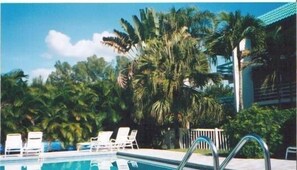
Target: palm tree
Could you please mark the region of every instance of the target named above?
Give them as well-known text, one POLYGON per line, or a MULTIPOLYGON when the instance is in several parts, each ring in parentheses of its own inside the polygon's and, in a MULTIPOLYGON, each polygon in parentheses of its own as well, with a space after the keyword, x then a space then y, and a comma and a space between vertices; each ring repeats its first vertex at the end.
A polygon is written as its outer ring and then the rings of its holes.
POLYGON ((63 141, 65 145, 72 145, 75 143, 86 140, 97 132, 102 128, 101 124, 105 117, 98 114, 94 106, 98 101, 98 97, 96 93, 85 85, 86 84, 81 83, 75 84, 77 83, 67 83, 62 86, 58 87, 51 84, 46 84, 46 90, 43 97, 45 104, 43 107, 42 117, 43 117, 39 124, 45 134, 45 138, 49 140, 58 140, 63 141))
POLYGON ((110 46, 116 50, 120 54, 124 54, 124 56, 129 58, 130 62, 126 65, 124 69, 120 70, 118 78, 118 84, 122 87, 127 87, 127 82, 133 75, 134 66, 137 64, 137 57, 145 45, 145 41, 151 38, 160 36, 159 29, 159 21, 156 12, 152 8, 140 9, 140 19, 135 15, 132 16, 134 25, 134 27, 125 19, 121 18, 120 23, 125 32, 119 31, 115 29, 114 32, 115 36, 111 37, 103 37, 103 44, 110 46))
MULTIPOLYGON (((117 37, 107 38, 103 39, 104 43, 115 48, 120 52, 129 52, 133 50, 137 55, 125 70, 128 76, 123 76, 119 73, 122 85, 128 85, 127 80, 132 82, 131 86, 134 92, 134 102, 136 110, 134 117, 137 119, 141 119, 148 113, 155 117, 158 122, 160 122, 170 115, 174 116, 174 120, 176 136, 176 146, 178 143, 179 120, 182 114, 197 113, 197 110, 206 110, 201 106, 196 103, 202 104, 205 98, 193 89, 202 87, 212 79, 217 83, 218 77, 214 75, 208 74, 209 70, 208 60, 200 51, 203 47, 203 41, 206 35, 213 30, 213 15, 209 12, 199 12, 196 8, 178 9, 173 8, 167 13, 150 14, 148 10, 141 12, 141 21, 134 17, 135 29, 124 20, 120 20, 126 33, 122 33, 115 31, 117 37), (184 80, 189 80, 192 87, 184 87, 184 80), (186 101, 187 105, 183 106, 179 103, 184 103, 186 101), (184 97, 192 93, 192 97, 184 97), (192 110, 188 107, 196 105, 192 110), (137 49, 135 51, 132 47, 137 49)), ((214 106, 215 102, 208 100, 209 108, 214 106)))
POLYGON ((137 64, 137 56, 139 56, 146 45, 146 43, 149 39, 158 38, 162 37, 164 35, 173 33, 173 32, 182 28, 185 26, 189 28, 188 30, 192 36, 197 38, 200 40, 200 44, 197 45, 197 48, 202 48, 203 44, 203 40, 207 34, 213 31, 214 25, 213 18, 214 20, 214 15, 208 11, 200 11, 194 7, 189 8, 182 8, 177 10, 173 8, 166 14, 160 13, 156 13, 153 9, 149 8, 144 9, 140 9, 140 19, 134 14, 133 19, 134 27, 126 20, 122 18, 120 22, 125 32, 121 32, 117 30, 114 30, 115 36, 113 37, 103 37, 103 44, 113 47, 117 51, 121 54, 124 54, 129 57, 131 61, 124 70, 121 70, 118 78, 118 82, 122 87, 126 87, 128 80, 133 76, 134 68, 137 64))
POLYGON ((28 87, 26 79, 27 77, 22 70, 14 70, 10 72, 2 75, 1 76, 1 117, 2 121, 1 128, 2 128, 1 135, 4 136, 8 133, 18 132, 19 133, 26 134, 31 127, 35 127, 38 122, 38 109, 36 106, 39 99, 34 97, 30 92, 30 88, 28 87))
POLYGON ((206 42, 207 53, 216 59, 216 55, 221 55, 228 59, 232 56, 233 50, 237 47, 241 40, 247 37, 251 39, 253 51, 249 54, 240 53, 239 49, 238 47, 236 52, 238 59, 239 81, 239 109, 243 109, 242 88, 242 72, 245 68, 253 63, 258 59, 256 57, 252 57, 251 60, 247 63, 243 63, 242 60, 246 57, 251 55, 252 56, 256 53, 261 53, 265 48, 265 36, 264 27, 261 21, 250 15, 242 16, 239 10, 234 13, 227 13, 223 12, 219 14, 218 19, 217 27, 215 32, 210 36, 206 42))
POLYGON ((199 88, 205 86, 211 80, 215 83, 219 82, 219 77, 209 73, 209 68, 208 61, 205 55, 197 49, 197 40, 190 35, 187 30, 187 26, 182 28, 170 34, 164 35, 162 39, 152 39, 148 41, 143 53, 138 59, 138 63, 132 83, 134 91, 134 100, 136 104, 136 117, 144 116, 143 113, 150 113, 159 123, 163 122, 166 116, 171 115, 174 117, 175 138, 175 146, 178 147, 179 135, 179 129, 182 118, 182 116, 189 116, 195 114, 200 108, 200 112, 214 108, 215 102, 202 97, 201 92, 195 90, 195 88, 199 88), (189 80, 191 87, 185 87, 185 80, 189 80), (210 105, 208 107, 202 108, 207 101, 210 105))
MULTIPOLYGON (((205 38, 208 34, 213 32, 215 27, 215 15, 212 13, 206 10, 207 11, 200 11, 198 8, 194 7, 189 7, 187 8, 181 8, 179 9, 171 8, 169 12, 167 13, 161 13, 159 14, 160 22, 160 29, 161 35, 170 33, 175 31, 181 29, 186 26, 191 36, 199 39, 200 43, 204 43, 203 42, 205 38)), ((198 44, 199 46, 203 44, 198 44)))
POLYGON ((156 13, 153 9, 149 8, 145 8, 147 9, 140 9, 140 15, 141 19, 140 19, 135 15, 132 16, 134 25, 136 25, 134 27, 126 20, 122 18, 120 19, 120 23, 125 32, 117 31, 119 30, 114 29, 114 32, 115 36, 113 37, 103 37, 103 44, 113 47, 116 50, 121 54, 121 53, 125 54, 130 52, 130 57, 135 58, 138 53, 138 49, 139 50, 143 47, 144 43, 147 39, 159 36, 159 21, 156 13))

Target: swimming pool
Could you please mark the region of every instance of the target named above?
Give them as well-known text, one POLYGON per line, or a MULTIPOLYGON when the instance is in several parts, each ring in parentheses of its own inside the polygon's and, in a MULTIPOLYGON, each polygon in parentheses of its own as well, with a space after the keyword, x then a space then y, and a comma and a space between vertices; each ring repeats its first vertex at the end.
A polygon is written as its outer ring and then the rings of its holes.
POLYGON ((15 161, 11 162, 1 163, 0 170, 172 170, 177 169, 175 165, 166 164, 143 160, 143 161, 124 158, 119 156, 114 156, 106 157, 99 156, 95 157, 73 158, 71 159, 67 158, 63 159, 61 158, 57 159, 41 160, 19 161, 15 161))

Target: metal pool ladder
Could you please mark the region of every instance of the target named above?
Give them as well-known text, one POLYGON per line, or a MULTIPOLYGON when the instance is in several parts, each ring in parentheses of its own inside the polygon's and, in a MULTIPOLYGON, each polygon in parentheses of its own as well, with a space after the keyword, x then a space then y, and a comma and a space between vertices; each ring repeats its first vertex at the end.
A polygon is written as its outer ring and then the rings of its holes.
POLYGON ((199 143, 204 141, 205 142, 209 144, 212 151, 213 158, 214 170, 223 170, 232 159, 239 151, 244 145, 247 141, 254 140, 259 143, 259 144, 262 149, 264 154, 265 164, 265 170, 271 170, 271 166, 270 155, 269 150, 267 145, 263 140, 262 138, 255 134, 250 134, 243 137, 232 151, 225 160, 224 160, 220 166, 219 165, 218 152, 215 145, 214 144, 209 138, 204 136, 198 137, 191 147, 188 150, 186 154, 177 169, 182 170, 183 168, 186 164, 191 155, 194 151, 199 143))
POLYGON ((204 136, 201 136, 196 139, 196 140, 188 150, 186 154, 180 164, 177 169, 180 170, 182 170, 186 164, 188 160, 196 148, 199 143, 202 142, 206 142, 210 147, 212 151, 213 158, 214 170, 219 170, 219 165, 218 152, 216 146, 214 144, 208 137, 204 136))

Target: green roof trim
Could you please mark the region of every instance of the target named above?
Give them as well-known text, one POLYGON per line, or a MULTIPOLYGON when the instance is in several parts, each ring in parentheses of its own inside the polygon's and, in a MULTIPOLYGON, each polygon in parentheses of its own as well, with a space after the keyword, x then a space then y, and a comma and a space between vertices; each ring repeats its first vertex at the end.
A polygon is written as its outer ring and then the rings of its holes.
POLYGON ((269 25, 284 19, 293 15, 296 15, 296 3, 289 3, 287 4, 286 4, 269 12, 258 17, 258 19, 262 20, 263 21, 265 25, 269 25))

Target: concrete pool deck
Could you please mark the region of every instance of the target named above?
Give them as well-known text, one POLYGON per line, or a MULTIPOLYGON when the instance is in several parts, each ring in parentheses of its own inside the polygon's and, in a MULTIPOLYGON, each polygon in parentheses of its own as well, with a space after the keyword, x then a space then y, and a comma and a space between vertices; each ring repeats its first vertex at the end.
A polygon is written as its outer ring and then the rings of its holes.
MULTIPOLYGON (((148 149, 138 149, 140 150, 134 149, 128 149, 115 152, 106 152, 108 151, 100 152, 76 151, 54 152, 47 152, 43 153, 39 156, 16 156, 16 155, 4 157, 2 154, 0 158, 0 163, 10 162, 29 161, 41 159, 47 160, 54 159, 58 159, 62 160, 68 158, 73 158, 82 159, 85 157, 104 155, 109 155, 127 156, 135 158, 147 158, 163 162, 164 161, 168 161, 172 163, 177 163, 182 160, 185 153, 181 152, 177 152, 164 150, 148 149)), ((236 158, 231 160, 226 169, 247 170, 261 170, 265 169, 264 159, 240 159, 236 158)), ((271 159, 271 166, 272 170, 296 170, 296 160, 291 160, 271 159)), ((201 165, 207 167, 213 166, 213 160, 212 156, 207 156, 193 153, 188 162, 192 165, 201 165)), ((225 158, 224 157, 220 157, 218 162, 222 163, 225 158)))
MULTIPOLYGON (((137 150, 136 149, 132 150, 126 150, 118 152, 120 156, 122 152, 123 154, 124 155, 133 155, 143 157, 154 157, 158 159, 168 159, 180 162, 185 154, 186 153, 180 152, 168 151, 164 150, 148 149, 141 149, 137 150)), ((264 170, 265 168, 264 159, 245 159, 233 158, 229 163, 226 168, 226 169, 243 170, 264 170)), ((296 160, 271 159, 271 166, 272 170, 296 170, 296 160)), ((212 156, 207 156, 193 153, 188 162, 195 164, 197 164, 207 166, 213 166, 213 160, 212 156)), ((220 164, 222 163, 225 158, 220 156, 219 160, 220 164)))

